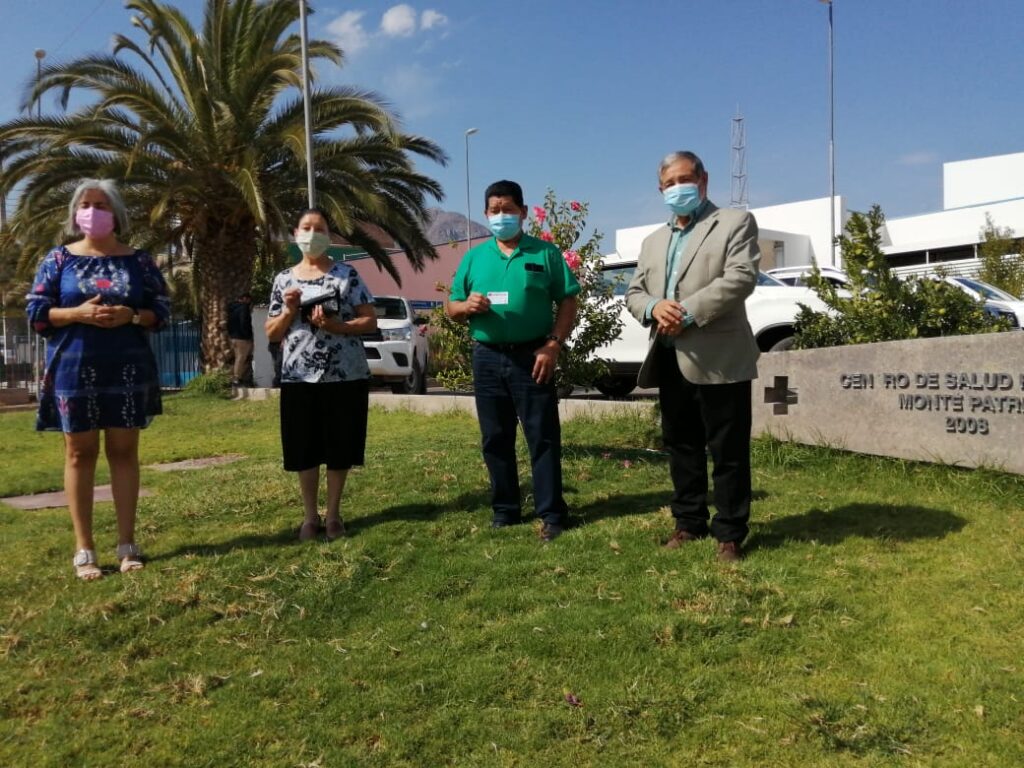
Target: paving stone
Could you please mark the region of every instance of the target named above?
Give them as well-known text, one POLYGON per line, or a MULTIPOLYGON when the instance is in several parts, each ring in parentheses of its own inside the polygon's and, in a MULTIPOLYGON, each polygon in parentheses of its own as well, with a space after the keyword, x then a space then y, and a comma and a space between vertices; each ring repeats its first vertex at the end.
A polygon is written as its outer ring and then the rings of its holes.
POLYGON ((230 464, 246 458, 243 454, 225 454, 223 455, 184 460, 175 462, 147 465, 147 468, 163 472, 179 471, 200 469, 213 466, 218 466, 230 464))
MULTIPOLYGON (((52 492, 12 497, 0 498, 0 502, 20 510, 36 510, 41 509, 67 507, 67 497, 63 491, 52 492)), ((94 502, 109 502, 113 501, 111 485, 103 485, 94 487, 94 502)), ((139 493, 140 498, 153 495, 150 490, 142 488, 139 493)))

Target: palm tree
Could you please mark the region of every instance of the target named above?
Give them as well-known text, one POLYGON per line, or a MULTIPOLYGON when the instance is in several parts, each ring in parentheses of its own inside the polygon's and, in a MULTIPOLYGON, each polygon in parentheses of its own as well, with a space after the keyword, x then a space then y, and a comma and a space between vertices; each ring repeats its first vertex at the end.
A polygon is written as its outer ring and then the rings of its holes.
MULTIPOLYGON (((207 370, 226 367, 230 348, 226 333, 226 303, 249 287, 258 251, 280 252, 282 238, 307 200, 300 39, 287 31, 299 15, 296 0, 206 0, 201 35, 178 8, 157 0, 127 0, 133 23, 146 35, 144 46, 118 34, 111 55, 93 55, 46 67, 25 98, 29 103, 49 92, 58 93, 65 111, 72 90, 95 97, 68 115, 18 118, 0 126, 8 162, 0 186, 20 185, 20 195, 8 232, 19 242, 21 270, 30 270, 41 253, 58 241, 70 192, 82 177, 119 179, 134 221, 151 246, 180 240, 191 254, 203 327, 202 344, 207 370)), ((396 274, 388 254, 370 231, 378 226, 398 244, 416 269, 435 254, 422 229, 428 200, 443 197, 439 183, 415 170, 414 155, 445 164, 445 153, 428 139, 403 133, 384 102, 372 93, 345 86, 313 89, 314 162, 318 200, 345 239, 365 249, 384 269, 396 274)), ((341 65, 343 51, 326 41, 310 41, 310 57, 341 65)))

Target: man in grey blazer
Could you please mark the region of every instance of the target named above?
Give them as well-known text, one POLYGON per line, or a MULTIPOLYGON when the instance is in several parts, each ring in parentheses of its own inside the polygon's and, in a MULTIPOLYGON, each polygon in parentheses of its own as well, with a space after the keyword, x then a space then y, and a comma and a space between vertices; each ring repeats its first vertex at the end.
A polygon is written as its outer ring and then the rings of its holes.
POLYGON ((691 152, 674 152, 661 161, 658 185, 673 215, 667 224, 644 239, 635 273, 624 296, 630 312, 651 331, 649 350, 638 377, 639 386, 659 388, 663 436, 669 454, 674 493, 670 502, 676 530, 665 545, 673 549, 711 534, 718 542, 718 560, 739 561, 748 529, 751 495, 750 448, 751 414, 751 380, 757 377, 756 360, 760 354, 747 319, 744 302, 758 282, 758 228, 752 215, 745 211, 718 208, 707 199, 708 175, 699 157, 691 152), (715 515, 709 522, 706 448, 712 454, 715 515))

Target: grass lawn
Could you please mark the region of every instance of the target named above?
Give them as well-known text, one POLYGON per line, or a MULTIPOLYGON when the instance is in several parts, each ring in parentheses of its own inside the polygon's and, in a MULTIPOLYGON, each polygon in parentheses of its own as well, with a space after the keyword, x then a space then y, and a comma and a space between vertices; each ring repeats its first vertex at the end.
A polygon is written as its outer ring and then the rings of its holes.
MULTIPOLYGON (((534 524, 492 532, 476 422, 464 414, 371 413, 367 466, 351 475, 343 507, 352 536, 332 544, 295 541, 301 515, 296 480, 280 470, 276 404, 178 396, 142 438, 144 464, 239 451, 248 458, 231 465, 168 475, 144 469, 139 541, 153 559, 141 573, 84 584, 73 579, 71 525, 65 509, 22 513, 0 504, 0 766, 1024 766, 1022 478, 862 457, 766 441, 754 446, 755 507, 749 557, 735 568, 716 563, 712 541, 666 552, 658 544, 670 531, 668 470, 650 417, 570 421, 563 427, 567 500, 581 524, 548 546, 538 543, 534 524)), ((61 437, 33 433, 33 413, 0 415, 0 497, 61 487, 61 437)), ((100 564, 113 566, 113 508, 102 503, 96 513, 100 564)))

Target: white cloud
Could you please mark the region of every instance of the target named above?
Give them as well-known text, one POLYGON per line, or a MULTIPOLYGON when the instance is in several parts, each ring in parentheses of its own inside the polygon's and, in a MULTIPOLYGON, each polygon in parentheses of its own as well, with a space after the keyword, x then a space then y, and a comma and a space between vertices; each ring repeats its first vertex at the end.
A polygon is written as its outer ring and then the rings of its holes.
POLYGON ((898 164, 908 166, 916 166, 932 164, 938 162, 938 157, 934 152, 924 151, 919 151, 902 155, 897 159, 898 164))
POLYGON ((410 37, 416 32, 417 24, 417 14, 414 8, 406 4, 400 4, 390 8, 383 14, 380 28, 385 35, 393 37, 410 37))
POLYGON ((448 17, 434 9, 424 10, 421 15, 412 5, 401 3, 387 9, 380 18, 379 28, 374 27, 372 18, 368 18, 366 11, 356 10, 344 12, 326 25, 328 36, 339 45, 351 61, 352 57, 377 42, 388 40, 409 39, 423 32, 425 39, 416 53, 422 53, 430 49, 432 38, 445 37, 447 33, 448 17))
POLYGON ((421 19, 420 24, 422 29, 427 30, 446 25, 449 19, 443 14, 433 9, 426 9, 421 15, 421 19))
POLYGON ((347 11, 327 25, 327 31, 347 55, 352 55, 367 47, 370 37, 360 22, 365 13, 361 11, 347 11))

